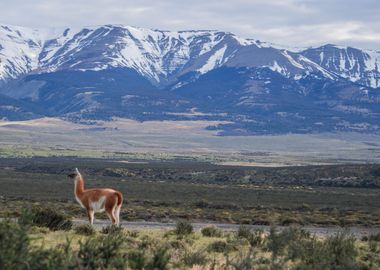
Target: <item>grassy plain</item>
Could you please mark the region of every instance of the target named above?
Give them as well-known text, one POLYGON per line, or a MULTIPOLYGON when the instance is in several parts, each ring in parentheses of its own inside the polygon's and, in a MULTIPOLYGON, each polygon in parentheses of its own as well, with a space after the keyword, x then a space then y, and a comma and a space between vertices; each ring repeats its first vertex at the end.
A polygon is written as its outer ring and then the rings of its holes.
MULTIPOLYGON (((356 134, 291 135, 246 137, 220 137, 216 132, 203 129, 212 122, 156 122, 142 123, 120 119, 110 122, 75 124, 56 119, 40 119, 19 123, 0 122, 0 217, 22 217, 25 210, 49 207, 72 218, 85 219, 85 213, 74 200, 73 190, 74 182, 65 176, 77 166, 85 177, 87 187, 111 187, 122 191, 126 199, 121 214, 122 220, 171 221, 183 220, 265 225, 306 225, 342 227, 346 226, 380 228, 380 151, 379 136, 356 134)), ((170 230, 150 231, 146 230, 132 231, 122 230, 113 234, 85 228, 74 228, 68 231, 52 231, 43 227, 21 227, 0 221, 0 237, 7 237, 0 247, 0 264, 7 263, 13 267, 6 269, 44 269, 380 269, 380 239, 378 235, 363 240, 340 234, 321 239, 290 227, 284 233, 272 232, 262 237, 262 232, 250 232, 243 228, 237 232, 215 232, 212 228, 206 233, 198 232, 182 233, 170 230), (23 261, 19 261, 20 251, 25 252, 23 261)), ((102 213, 96 218, 107 218, 102 213)))
POLYGON ((275 168, 259 168, 215 165, 210 163, 185 161, 133 163, 127 163, 114 160, 66 158, 40 158, 24 159, 0 159, 0 215, 5 216, 17 216, 24 207, 32 205, 36 206, 47 205, 52 206, 74 217, 85 218, 85 213, 74 200, 73 183, 66 175, 75 167, 79 167, 84 175, 87 187, 112 187, 122 191, 126 199, 121 215, 124 220, 134 220, 165 221, 181 219, 202 220, 246 224, 279 225, 302 224, 345 226, 363 226, 380 227, 380 212, 379 165, 341 165, 275 168))
POLYGON ((91 121, 80 123, 73 123, 54 118, 43 118, 34 120, 14 122, 0 121, 0 157, 28 157, 43 156, 47 157, 60 156, 73 156, 91 158, 123 158, 129 160, 169 160, 184 159, 210 162, 220 164, 234 165, 279 166, 360 163, 380 163, 380 135, 353 133, 303 134, 290 134, 271 136, 219 136, 218 130, 207 130, 206 127, 215 125, 216 121, 153 121, 141 122, 125 119, 115 119, 111 121, 91 121))

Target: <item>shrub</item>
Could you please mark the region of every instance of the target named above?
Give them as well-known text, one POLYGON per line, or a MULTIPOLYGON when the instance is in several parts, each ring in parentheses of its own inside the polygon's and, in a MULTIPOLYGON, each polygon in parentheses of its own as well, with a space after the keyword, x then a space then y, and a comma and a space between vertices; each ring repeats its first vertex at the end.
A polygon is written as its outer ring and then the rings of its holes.
POLYGON ((37 208, 32 210, 31 217, 32 224, 43 227, 47 227, 51 230, 55 231, 56 230, 69 230, 73 227, 72 221, 62 214, 57 212, 56 210, 49 208, 37 208))
POLYGON ((27 234, 27 227, 21 226, 20 224, 5 220, 5 221, 0 222, 0 269, 16 269, 20 270, 27 269, 44 269, 48 270, 63 269, 68 269, 72 264, 72 252, 70 248, 70 244, 68 243, 61 248, 45 249, 41 247, 30 247, 30 240, 27 234))
POLYGON ((138 237, 139 233, 138 231, 127 231, 127 234, 129 237, 136 238, 138 237))
POLYGON ((378 234, 373 234, 368 237, 369 240, 374 241, 375 241, 379 242, 380 240, 380 233, 376 233, 378 234))
POLYGON ((299 261, 295 266, 295 269, 325 269, 344 270, 359 269, 359 266, 356 260, 357 252, 355 245, 355 239, 347 236, 343 233, 339 233, 329 237, 322 242, 314 237, 310 238, 305 238, 301 241, 297 241, 293 240, 293 246, 298 246, 297 252, 293 252, 293 256, 292 260, 299 261))
POLYGON ((307 244, 315 238, 311 238, 309 233, 303 230, 298 229, 294 228, 287 228, 281 232, 277 232, 275 228, 271 226, 270 232, 266 240, 266 248, 272 252, 272 264, 274 264, 276 259, 281 255, 286 255, 285 258, 293 260, 301 256, 306 248, 311 249, 315 249, 307 244))
POLYGON ((247 245, 248 243, 249 242, 245 239, 227 238, 226 244, 227 242, 226 250, 225 250, 226 252, 237 251, 241 249, 242 247, 247 245))
POLYGON ((243 270, 247 270, 256 269, 255 266, 256 266, 255 259, 255 255, 253 251, 251 249, 249 252, 245 253, 239 252, 238 256, 235 258, 231 260, 227 255, 226 260, 226 266, 230 269, 243 270))
POLYGON ((184 221, 179 221, 177 222, 175 231, 177 235, 188 235, 192 233, 193 231, 193 227, 191 223, 183 220, 184 221))
POLYGON ((119 226, 114 225, 110 225, 110 226, 103 227, 101 231, 104 234, 106 234, 119 233, 123 231, 123 228, 119 226))
POLYGON ((263 244, 264 243, 264 239, 263 234, 265 233, 261 230, 257 230, 252 232, 248 227, 244 226, 240 226, 238 230, 237 235, 238 238, 242 238, 248 240, 248 241, 252 247, 259 246, 263 244))
POLYGON ((34 214, 33 216, 33 211, 29 209, 22 209, 21 213, 17 220, 18 224, 19 224, 25 228, 30 226, 33 225, 33 220, 34 214))
POLYGON ((263 245, 265 241, 265 236, 263 231, 261 230, 257 230, 253 232, 252 232, 249 238, 250 239, 247 239, 252 247, 255 247, 263 245))
POLYGON ((74 228, 75 233, 81 235, 90 236, 95 234, 96 232, 92 225, 88 224, 85 224, 78 226, 74 228))
POLYGON ((339 234, 326 238, 326 245, 327 253, 330 254, 331 260, 331 265, 334 266, 334 265, 341 266, 340 269, 354 269, 356 265, 355 259, 358 253, 355 247, 355 240, 352 236, 348 236, 344 233, 337 233, 339 234))
POLYGON ((174 241, 170 241, 169 244, 172 248, 176 250, 183 249, 185 248, 185 244, 181 241, 177 240, 172 240, 174 241))
POLYGON ((156 244, 157 246, 157 240, 145 235, 141 238, 141 242, 139 244, 139 248, 142 249, 146 249, 153 248, 156 244))
POLYGON ((146 264, 146 259, 144 253, 144 251, 140 250, 132 250, 128 255, 128 266, 133 270, 143 270, 146 264))
POLYGON ((113 233, 104 236, 102 235, 95 237, 86 239, 84 242, 80 241, 79 243, 78 260, 78 268, 91 269, 121 269, 125 268, 127 260, 126 255, 122 251, 123 244, 127 242, 124 235, 120 233, 113 233))
POLYGON ((34 226, 31 227, 27 226, 23 228, 27 229, 28 233, 33 234, 48 234, 50 231, 50 229, 46 227, 42 227, 34 226))
POLYGON ((164 270, 168 269, 168 267, 171 256, 168 251, 170 251, 165 247, 161 247, 157 248, 152 251, 146 247, 135 250, 130 251, 127 256, 128 265, 130 269, 135 270, 140 270, 144 269, 149 270, 164 270), (146 255, 152 252, 151 256, 146 255))
POLYGON ((377 242, 372 240, 371 239, 368 243, 368 247, 371 252, 376 253, 378 248, 377 242))
POLYGON ((205 256, 203 251, 197 251, 193 252, 185 252, 184 256, 183 256, 182 260, 185 265, 189 267, 193 267, 195 265, 205 265, 208 261, 207 257, 205 256))
POLYGON ((50 249, 36 248, 30 252, 28 261, 29 267, 28 269, 42 269, 46 270, 67 269, 74 269, 75 267, 74 258, 74 254, 71 249, 70 242, 68 242, 62 246, 50 249))
POLYGON ((15 223, 8 220, 0 222, 0 269, 27 269, 28 252, 29 244, 29 239, 26 232, 22 227, 15 223))
POLYGON ((251 230, 246 226, 240 225, 242 226, 239 226, 237 233, 237 237, 240 238, 244 238, 248 240, 251 236, 251 230))
POLYGON ((213 252, 223 253, 224 252, 227 250, 227 243, 225 241, 217 240, 219 241, 215 241, 208 246, 208 251, 213 252))
POLYGON ((161 247, 154 251, 153 257, 149 263, 147 265, 145 269, 150 270, 164 270, 169 269, 168 266, 171 256, 169 253, 167 248, 165 247, 161 247))
POLYGON ((221 237, 222 235, 222 231, 214 226, 208 226, 203 228, 202 228, 201 232, 203 236, 208 237, 221 237))
POLYGON ((284 237, 284 234, 282 234, 278 233, 274 227, 271 227, 270 232, 267 239, 267 246, 268 250, 272 252, 272 262, 278 257, 288 243, 286 237, 284 237))

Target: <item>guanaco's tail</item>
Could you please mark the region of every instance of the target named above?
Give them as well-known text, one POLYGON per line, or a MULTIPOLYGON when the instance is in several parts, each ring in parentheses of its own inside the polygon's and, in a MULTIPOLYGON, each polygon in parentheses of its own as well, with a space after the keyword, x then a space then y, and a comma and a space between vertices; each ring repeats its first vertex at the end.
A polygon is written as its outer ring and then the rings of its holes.
POLYGON ((117 206, 121 206, 123 202, 123 197, 122 193, 117 191, 115 194, 116 194, 117 198, 117 206))

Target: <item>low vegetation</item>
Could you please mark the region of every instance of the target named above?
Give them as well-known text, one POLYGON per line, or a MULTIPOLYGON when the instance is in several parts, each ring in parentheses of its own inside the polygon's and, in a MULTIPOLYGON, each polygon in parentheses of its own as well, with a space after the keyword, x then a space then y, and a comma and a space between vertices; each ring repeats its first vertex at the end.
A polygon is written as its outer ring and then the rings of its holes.
POLYGON ((191 223, 187 221, 183 220, 182 221, 178 221, 176 225, 175 232, 176 234, 181 236, 182 235, 188 235, 192 233, 193 233, 193 227, 191 223))
POLYGON ((103 227, 101 231, 104 234, 109 234, 116 233, 122 231, 122 228, 118 226, 114 225, 108 225, 110 226, 103 227))
MULTIPOLYGON (((279 225, 354 226, 380 227, 380 189, 370 186, 379 180, 379 165, 347 165, 271 168, 246 168, 234 166, 218 166, 206 163, 183 161, 142 164, 126 163, 107 160, 87 159, 36 158, 32 159, 0 159, 0 217, 18 217, 23 208, 31 205, 36 207, 49 206, 59 210, 63 214, 78 218, 86 219, 85 213, 74 199, 73 192, 73 183, 66 176, 75 166, 80 166, 86 179, 88 187, 103 187, 106 180, 107 185, 121 191, 125 195, 126 200, 121 212, 121 218, 128 221, 139 220, 155 221, 166 220, 207 220, 225 223, 233 223, 257 225, 279 225), (339 181, 340 174, 342 181, 353 182, 349 185, 325 186, 326 181, 339 181)), ((107 218, 106 214, 99 214, 96 218, 107 218)))
POLYGON ((76 234, 81 235, 90 236, 95 235, 96 232, 92 225, 88 224, 84 224, 75 227, 74 230, 76 234))
MULTIPOLYGON (((263 270, 286 269, 292 270, 325 269, 341 270, 362 269, 380 269, 380 233, 366 236, 359 240, 354 238, 343 231, 332 236, 320 238, 299 229, 294 229, 291 225, 367 226, 380 228, 380 190, 375 187, 367 188, 379 180, 377 173, 378 165, 365 165, 357 167, 326 167, 326 173, 316 167, 299 169, 287 168, 275 170, 254 168, 248 169, 189 163, 173 164, 126 165, 115 162, 106 163, 98 160, 80 160, 89 187, 103 186, 106 178, 108 185, 121 190, 127 199, 121 213, 122 220, 179 220, 173 230, 133 231, 111 226, 96 230, 90 225, 72 226, 72 218, 86 219, 83 209, 73 200, 73 183, 65 176, 78 160, 49 161, 36 159, 28 161, 16 159, 0 163, 0 216, 4 218, 0 223, 0 269, 204 269, 259 269, 263 270), (226 232, 212 226, 204 227, 199 231, 194 229, 190 221, 195 219, 242 224, 236 232, 226 232), (356 184, 326 187, 325 183, 320 185, 312 179, 308 182, 308 175, 314 170, 319 179, 338 176, 341 169, 347 173, 345 180, 356 184), (271 231, 252 230, 248 225, 272 225, 271 231), (360 184, 368 174, 372 175, 364 185, 360 184), (279 230, 278 225, 289 226, 279 230)), ((101 214, 96 218, 107 218, 101 214)))
POLYGON ((204 236, 198 232, 191 232, 184 237, 178 238, 176 231, 131 232, 124 229, 110 230, 106 233, 91 230, 86 226, 77 227, 73 230, 66 231, 56 230, 44 231, 36 229, 35 225, 24 223, 16 223, 10 220, 2 220, 0 224, 0 269, 143 269, 151 270, 156 269, 225 269, 229 270, 252 269, 287 269, 291 270, 308 269, 343 269, 348 270, 380 269, 380 246, 376 236, 361 240, 357 240, 343 232, 324 238, 318 238, 300 229, 291 228, 280 231, 273 227, 269 233, 258 231, 251 231, 246 227, 241 227, 238 231, 210 236, 204 236))
POLYGON ((360 164, 326 165, 293 166, 279 167, 261 167, 229 166, 217 165, 206 162, 200 162, 189 160, 184 160, 160 162, 123 163, 116 160, 88 159, 42 158, 38 160, 30 159, 0 159, 4 167, 15 167, 16 171, 24 173, 46 173, 58 175, 65 170, 70 170, 79 163, 85 168, 84 173, 93 177, 102 178, 107 177, 124 179, 128 178, 132 178, 137 180, 158 182, 160 181, 211 184, 265 185, 298 186, 343 187, 374 188, 380 188, 380 164, 360 164))
POLYGON ((40 227, 45 227, 51 230, 69 230, 72 228, 73 224, 71 220, 68 216, 54 210, 55 209, 44 207, 36 207, 31 209, 23 209, 21 216, 18 218, 18 222, 25 225, 26 224, 34 225, 40 227))
POLYGON ((221 237, 222 235, 222 231, 214 226, 208 226, 201 229, 201 231, 202 235, 206 237, 221 237))

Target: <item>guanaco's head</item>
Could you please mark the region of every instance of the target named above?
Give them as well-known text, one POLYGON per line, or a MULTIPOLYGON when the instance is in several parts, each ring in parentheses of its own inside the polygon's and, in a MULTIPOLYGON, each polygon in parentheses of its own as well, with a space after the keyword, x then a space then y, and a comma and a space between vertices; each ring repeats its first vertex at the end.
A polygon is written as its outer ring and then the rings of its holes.
POLYGON ((69 174, 68 175, 69 178, 75 179, 79 176, 81 176, 81 175, 78 169, 76 168, 75 167, 75 171, 69 174))

